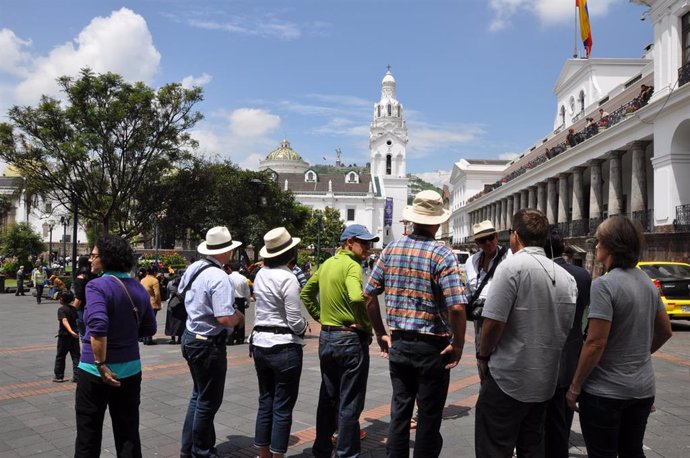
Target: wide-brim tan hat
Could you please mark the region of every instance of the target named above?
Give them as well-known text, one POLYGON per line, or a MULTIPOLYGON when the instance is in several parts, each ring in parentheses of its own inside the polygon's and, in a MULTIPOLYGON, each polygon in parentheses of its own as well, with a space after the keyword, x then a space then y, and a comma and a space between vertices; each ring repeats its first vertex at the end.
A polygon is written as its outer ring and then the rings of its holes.
POLYGON ((242 245, 242 242, 238 241, 233 241, 230 233, 227 227, 223 226, 218 226, 210 229, 207 232, 205 241, 198 245, 197 250, 200 254, 207 255, 215 255, 224 253, 235 249, 242 245))
POLYGON ((301 239, 296 237, 292 237, 285 227, 279 227, 271 230, 264 235, 264 241, 265 245, 260 250, 259 254, 263 259, 276 257, 288 251, 296 246, 300 243, 301 239))
POLYGON ((443 207, 443 200, 440 194, 431 190, 426 190, 418 193, 415 197, 411 206, 409 205, 404 208, 402 214, 403 220, 414 223, 428 225, 442 224, 450 218, 451 212, 443 207))
POLYGON ((473 225, 473 238, 474 240, 494 234, 498 232, 495 228, 493 224, 490 220, 485 220, 473 225))

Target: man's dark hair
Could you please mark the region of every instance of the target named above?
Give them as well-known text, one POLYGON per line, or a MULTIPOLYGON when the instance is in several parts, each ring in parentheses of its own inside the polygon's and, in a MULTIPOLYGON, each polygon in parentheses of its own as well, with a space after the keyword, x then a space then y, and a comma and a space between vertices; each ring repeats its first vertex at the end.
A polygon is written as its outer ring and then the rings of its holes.
POLYGON ((613 261, 609 267, 609 271, 617 267, 624 268, 632 268, 636 266, 639 260, 640 254, 644 244, 644 238, 641 229, 631 220, 624 216, 614 216, 608 218, 598 226, 595 235, 598 243, 604 246, 607 251, 611 254, 613 261))
POLYGON ((157 274, 159 270, 157 265, 154 263, 152 263, 148 265, 147 269, 147 273, 151 275, 153 275, 157 274))
POLYGON ((77 268, 77 273, 80 274, 90 274, 91 270, 89 256, 80 256, 78 257, 77 268))
POLYGON ((518 211, 513 217, 512 224, 512 228, 518 235, 524 246, 544 247, 549 231, 549 225, 548 220, 542 212, 536 209, 526 208, 518 211))
POLYGON ((99 257, 102 267, 104 271, 129 272, 135 264, 135 260, 133 250, 127 241, 118 236, 107 234, 98 238, 95 245, 98 249, 99 257))
POLYGON ((60 292, 58 296, 59 301, 64 304, 69 304, 73 302, 74 298, 74 296, 72 292, 68 290, 67 290, 60 292))
POLYGON ((230 269, 234 272, 239 272, 241 265, 239 260, 231 260, 233 261, 229 261, 228 265, 230 269))
POLYGON ((271 268, 276 267, 283 265, 287 265, 289 261, 296 257, 297 253, 297 248, 293 248, 275 257, 269 258, 264 258, 264 265, 271 268))
POLYGON ((562 256, 565 246, 562 235, 560 231, 556 225, 550 225, 549 230, 549 235, 544 246, 545 253, 547 257, 551 259, 562 256))

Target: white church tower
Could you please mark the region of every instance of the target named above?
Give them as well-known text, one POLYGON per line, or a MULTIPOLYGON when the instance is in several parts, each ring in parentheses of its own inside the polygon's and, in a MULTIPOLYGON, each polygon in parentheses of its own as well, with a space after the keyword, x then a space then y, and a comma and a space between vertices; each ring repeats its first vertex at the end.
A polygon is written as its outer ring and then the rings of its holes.
POLYGON ((383 246, 403 236, 402 210, 407 204, 408 179, 406 173, 406 146, 408 142, 408 133, 403 114, 403 107, 396 97, 396 82, 388 65, 388 70, 382 81, 381 97, 379 102, 375 104, 373 120, 370 127, 370 138, 369 142, 371 175, 376 189, 376 194, 386 198, 383 214, 383 219, 380 223, 383 227, 383 246))

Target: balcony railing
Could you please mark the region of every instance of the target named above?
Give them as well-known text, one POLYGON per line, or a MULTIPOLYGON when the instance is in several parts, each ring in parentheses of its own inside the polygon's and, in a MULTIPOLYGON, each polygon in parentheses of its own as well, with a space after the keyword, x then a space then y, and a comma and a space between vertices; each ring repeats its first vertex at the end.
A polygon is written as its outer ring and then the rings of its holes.
POLYGON ((570 223, 571 235, 573 237, 579 237, 588 235, 589 231, 589 219, 581 219, 579 220, 575 220, 570 223))
POLYGON ((557 224, 559 231, 562 237, 569 237, 570 235, 570 223, 568 222, 561 222, 557 224))
POLYGON ((594 235, 599 225, 603 222, 603 218, 601 217, 597 217, 595 218, 589 218, 589 233, 590 235, 594 235))
POLYGON ((690 230, 690 204, 676 206, 676 217, 674 221, 673 220, 673 225, 676 230, 686 231, 690 230))
POLYGON ((632 212, 632 220, 639 222, 644 232, 653 232, 654 227, 653 220, 653 209, 649 209, 645 210, 632 212))
POLYGON ((688 62, 678 69, 678 79, 679 79, 678 83, 679 87, 690 81, 690 61, 688 62))

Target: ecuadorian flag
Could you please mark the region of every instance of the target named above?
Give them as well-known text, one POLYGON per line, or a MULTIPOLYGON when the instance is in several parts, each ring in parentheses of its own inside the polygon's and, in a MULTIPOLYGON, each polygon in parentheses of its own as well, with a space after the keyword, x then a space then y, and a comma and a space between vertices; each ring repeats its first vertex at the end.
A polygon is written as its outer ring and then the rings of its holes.
POLYGON ((586 51, 586 57, 589 58, 591 51, 593 41, 591 32, 590 23, 587 5, 587 0, 576 0, 576 6, 579 12, 579 17, 581 37, 586 51))

